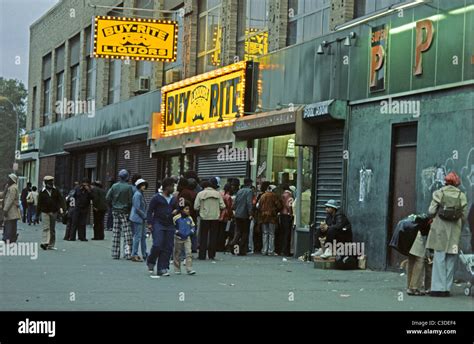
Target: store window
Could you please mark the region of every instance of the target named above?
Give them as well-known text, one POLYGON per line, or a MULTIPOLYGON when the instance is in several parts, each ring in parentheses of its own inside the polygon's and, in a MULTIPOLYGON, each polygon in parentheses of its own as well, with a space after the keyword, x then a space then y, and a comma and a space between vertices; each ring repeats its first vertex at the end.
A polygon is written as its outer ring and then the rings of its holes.
POLYGON ((296 189, 298 185, 298 178, 301 178, 301 197, 298 198, 299 190, 294 191, 295 202, 293 207, 295 214, 301 210, 301 216, 299 222, 300 227, 309 227, 311 214, 311 194, 313 171, 313 149, 310 147, 299 147, 295 145, 295 134, 286 135, 264 138, 255 140, 255 147, 257 147, 257 165, 256 180, 258 185, 264 181, 268 181, 277 186, 276 192, 281 192, 281 187, 285 185, 292 186, 296 189), (303 162, 301 171, 298 171, 298 159, 301 152, 303 155, 303 162))
POLYGON ((255 1, 247 0, 239 0, 238 6, 237 49, 237 53, 239 57, 245 60, 251 60, 258 56, 268 53, 268 0, 255 1))
POLYGON ((220 64, 221 55, 220 53, 221 31, 220 19, 221 11, 221 0, 204 0, 199 2, 198 43, 197 73, 200 74, 217 68, 220 64))
POLYGON ((289 10, 287 40, 287 46, 299 43, 329 33, 330 0, 289 0, 288 5, 289 10))

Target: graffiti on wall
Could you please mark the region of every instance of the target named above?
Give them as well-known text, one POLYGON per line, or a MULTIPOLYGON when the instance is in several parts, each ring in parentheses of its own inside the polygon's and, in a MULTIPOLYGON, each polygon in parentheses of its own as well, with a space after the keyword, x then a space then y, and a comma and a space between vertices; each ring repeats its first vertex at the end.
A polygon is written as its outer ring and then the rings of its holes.
POLYGON ((367 198, 370 192, 372 177, 373 174, 371 169, 366 169, 364 166, 359 172, 359 202, 364 202, 367 198))
POLYGON ((474 191, 474 147, 471 147, 465 159, 456 155, 454 157, 450 157, 445 160, 444 164, 430 166, 422 170, 421 175, 423 198, 431 198, 432 193, 444 185, 444 178, 449 172, 454 171, 460 176, 461 182, 460 189, 463 191, 468 193, 474 191))

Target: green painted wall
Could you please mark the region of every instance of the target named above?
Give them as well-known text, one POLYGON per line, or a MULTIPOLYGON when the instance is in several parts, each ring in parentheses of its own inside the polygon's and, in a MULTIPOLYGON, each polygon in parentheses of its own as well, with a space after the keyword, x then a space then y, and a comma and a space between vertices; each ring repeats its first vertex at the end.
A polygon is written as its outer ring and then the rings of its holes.
MULTIPOLYGON (((439 167, 446 174, 454 169, 462 178, 462 186, 471 204, 474 197, 474 129, 473 116, 474 112, 473 95, 474 87, 470 86, 423 94, 413 97, 395 98, 399 100, 420 101, 420 116, 416 118, 410 114, 382 114, 380 102, 374 102, 353 106, 347 123, 349 132, 348 141, 349 157, 346 182, 346 205, 347 213, 353 225, 356 240, 365 241, 370 267, 379 269, 385 267, 387 248, 386 224, 390 205, 389 195, 390 181, 392 128, 393 124, 418 121, 417 163, 416 170, 416 212, 427 212, 432 193, 435 189, 433 172, 439 167), (371 189, 365 202, 359 202, 359 170, 364 166, 373 171, 371 189)), ((463 234, 463 246, 466 251, 468 247, 469 234, 466 227, 463 234)))
POLYGON ((85 140, 108 134, 114 131, 132 128, 149 124, 151 113, 160 111, 161 95, 159 91, 155 91, 134 97, 129 100, 107 106, 96 111, 95 117, 90 117, 87 115, 80 115, 40 128, 41 134, 41 156, 62 152, 63 145, 67 142, 75 141, 79 138, 85 140))
POLYGON ((368 89, 370 41, 370 27, 364 24, 277 51, 258 59, 262 68, 261 74, 262 84, 262 107, 267 108, 274 108, 279 102, 283 104, 306 104, 334 98, 352 100, 357 100, 410 91, 473 79, 474 75, 471 57, 474 53, 474 0, 432 0, 430 6, 420 5, 405 10, 401 13, 394 13, 369 22, 371 26, 385 24, 393 30, 389 35, 389 39, 386 56, 386 68, 385 91, 370 93, 368 89), (433 20, 435 33, 431 47, 423 55, 423 74, 415 77, 412 72, 414 67, 416 42, 414 22, 427 18, 433 20), (344 46, 342 42, 332 44, 330 51, 327 47, 324 55, 317 55, 316 50, 323 40, 329 41, 347 36, 352 30, 358 35, 350 47, 344 46))

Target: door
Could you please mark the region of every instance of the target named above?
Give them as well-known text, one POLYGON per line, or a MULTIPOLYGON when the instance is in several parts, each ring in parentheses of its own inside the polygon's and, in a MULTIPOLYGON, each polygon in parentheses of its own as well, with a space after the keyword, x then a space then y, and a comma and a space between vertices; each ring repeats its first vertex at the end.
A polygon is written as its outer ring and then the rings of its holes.
MULTIPOLYGON (((391 218, 389 222, 387 241, 390 241, 395 227, 398 222, 405 217, 416 212, 416 161, 417 127, 416 123, 414 124, 393 127, 392 134, 392 148, 391 185, 390 208, 391 218)), ((392 268, 398 268, 400 264, 406 257, 398 253, 395 249, 388 248, 388 265, 392 268)))

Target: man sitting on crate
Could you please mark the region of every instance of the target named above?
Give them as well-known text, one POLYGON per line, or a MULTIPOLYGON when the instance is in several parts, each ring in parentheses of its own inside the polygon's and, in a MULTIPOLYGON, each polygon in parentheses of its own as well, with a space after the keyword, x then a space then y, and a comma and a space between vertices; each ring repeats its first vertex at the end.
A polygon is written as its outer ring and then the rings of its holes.
POLYGON ((315 234, 315 248, 317 248, 316 252, 311 255, 314 256, 326 259, 333 256, 333 251, 330 246, 325 244, 334 244, 334 242, 339 243, 352 242, 352 235, 351 224, 340 208, 335 200, 330 200, 324 205, 327 215, 325 221, 321 222, 320 226, 315 234), (326 250, 322 250, 324 246, 326 250))

